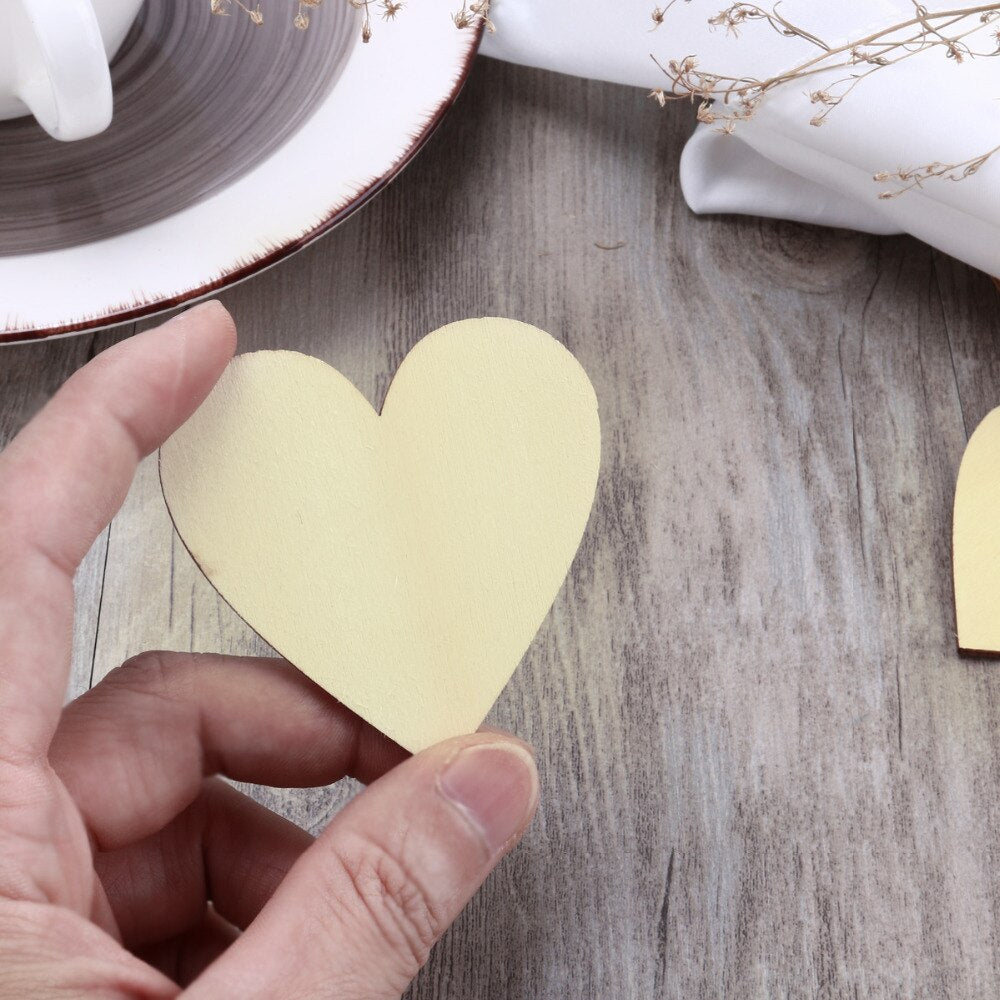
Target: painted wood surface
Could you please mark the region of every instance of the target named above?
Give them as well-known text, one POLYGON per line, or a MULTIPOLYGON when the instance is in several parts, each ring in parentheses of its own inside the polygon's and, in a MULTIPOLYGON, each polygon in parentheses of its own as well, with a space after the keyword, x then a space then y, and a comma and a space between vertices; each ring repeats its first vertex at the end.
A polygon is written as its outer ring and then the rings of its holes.
MULTIPOLYGON (((315 248, 222 296, 239 321, 243 350, 286 347, 318 356, 341 370, 377 405, 406 352, 426 330, 469 315, 508 315, 545 328, 568 343, 593 380, 601 406, 604 460, 597 504, 568 585, 491 717, 538 746, 544 804, 523 846, 501 866, 443 942, 410 993, 412 1000, 984 997, 998 993, 1000 930, 1000 665, 956 656, 950 570, 951 507, 955 477, 969 431, 1000 399, 1000 298, 988 279, 907 238, 884 239, 765 220, 692 217, 677 188, 677 154, 692 125, 684 107, 659 112, 641 92, 480 61, 459 104, 421 158, 378 200, 315 248)), ((150 463, 80 575, 75 674, 77 689, 134 653, 150 647, 260 653, 265 647, 211 591, 172 534, 150 463)), ((88 354, 125 335, 124 331, 0 353, 0 432, 6 438, 88 354)), ((255 790, 263 801, 316 830, 354 789, 255 790)))

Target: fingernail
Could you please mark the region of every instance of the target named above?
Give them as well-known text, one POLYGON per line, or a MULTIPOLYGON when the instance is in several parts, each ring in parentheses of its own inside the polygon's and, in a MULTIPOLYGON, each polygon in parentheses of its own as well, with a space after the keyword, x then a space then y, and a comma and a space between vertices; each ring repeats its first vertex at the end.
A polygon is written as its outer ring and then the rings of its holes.
POLYGON ((479 744, 463 749, 447 766, 437 781, 442 794, 465 815, 467 819, 481 834, 492 856, 504 848, 510 840, 521 832, 534 809, 538 793, 537 774, 532 757, 526 749, 512 743, 479 744))
POLYGON ((219 299, 208 299, 200 302, 190 307, 184 312, 180 314, 189 316, 199 314, 203 312, 220 311, 229 314, 219 299))
POLYGON ((164 325, 164 327, 174 327, 175 325, 179 328, 185 324, 176 321, 182 321, 198 315, 204 312, 221 311, 226 312, 225 308, 218 299, 209 299, 189 307, 171 317, 164 325))

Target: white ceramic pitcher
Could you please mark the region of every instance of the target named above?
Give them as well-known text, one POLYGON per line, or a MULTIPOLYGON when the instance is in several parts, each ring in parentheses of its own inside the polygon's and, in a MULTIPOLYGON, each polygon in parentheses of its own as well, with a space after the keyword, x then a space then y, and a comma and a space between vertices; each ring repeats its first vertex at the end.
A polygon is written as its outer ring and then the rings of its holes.
POLYGON ((57 140, 76 140, 104 131, 112 118, 112 90, 108 63, 118 51, 144 0, 0 0, 0 120, 33 114, 44 129, 57 140))

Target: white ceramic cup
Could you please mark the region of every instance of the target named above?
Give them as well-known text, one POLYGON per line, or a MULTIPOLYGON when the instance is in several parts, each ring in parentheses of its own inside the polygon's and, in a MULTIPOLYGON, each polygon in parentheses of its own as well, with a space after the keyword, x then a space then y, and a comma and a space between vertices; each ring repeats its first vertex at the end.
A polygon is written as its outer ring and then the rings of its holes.
POLYGON ((33 114, 44 129, 57 140, 82 139, 103 131, 110 123, 113 111, 111 82, 108 64, 122 43, 144 0, 0 0, 0 120, 33 114))

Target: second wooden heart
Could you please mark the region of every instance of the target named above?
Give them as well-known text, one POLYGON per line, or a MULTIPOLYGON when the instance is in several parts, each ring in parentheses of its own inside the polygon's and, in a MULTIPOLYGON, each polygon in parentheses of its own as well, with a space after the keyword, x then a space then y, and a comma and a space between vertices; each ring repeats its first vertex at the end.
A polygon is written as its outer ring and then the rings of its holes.
POLYGON ((972 434, 961 462, 956 487, 953 521, 953 562, 957 641, 960 651, 970 654, 1000 655, 1000 407, 987 415, 972 434))
POLYGON ((160 450, 160 473, 165 500, 183 542, 214 587, 269 644, 345 704, 412 752, 478 727, 520 660, 552 604, 578 547, 593 502, 601 454, 596 395, 582 367, 562 345, 537 328, 509 320, 485 319, 454 323, 423 338, 401 364, 379 415, 347 379, 321 361, 291 352, 262 352, 236 357, 204 404, 160 450))

